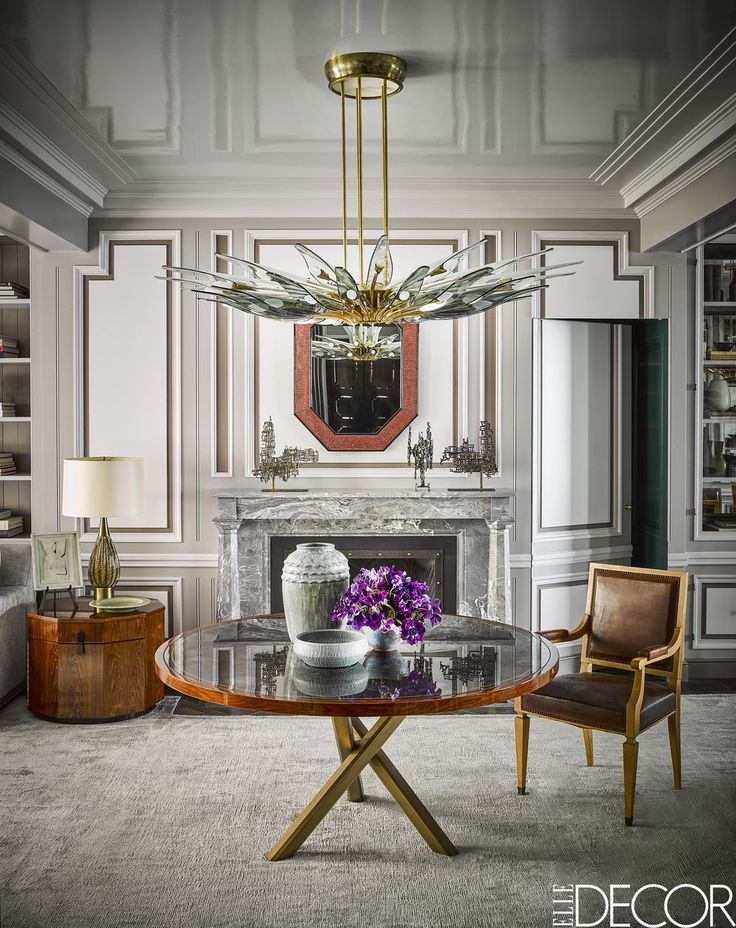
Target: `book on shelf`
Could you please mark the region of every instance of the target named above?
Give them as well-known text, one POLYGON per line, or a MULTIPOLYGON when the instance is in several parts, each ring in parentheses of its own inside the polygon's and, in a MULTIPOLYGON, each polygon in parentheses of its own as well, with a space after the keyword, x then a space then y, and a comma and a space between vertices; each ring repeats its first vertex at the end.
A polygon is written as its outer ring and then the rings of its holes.
POLYGON ((12 516, 11 518, 0 520, 0 531, 9 531, 14 529, 23 525, 23 516, 12 516))
POLYGON ((0 530, 0 538, 6 538, 13 537, 19 535, 23 532, 23 526, 21 525, 12 529, 6 530, 0 530))
POLYGON ((2 509, 4 510, 0 510, 0 519, 4 519, 8 518, 12 516, 12 511, 9 509, 2 509))
POLYGON ((29 291, 28 288, 12 282, 0 282, 0 299, 6 300, 9 299, 27 299, 29 295, 29 291))
POLYGON ((19 357, 19 351, 16 349, 10 349, 0 348, 0 358, 4 358, 7 357, 11 358, 15 358, 19 357))

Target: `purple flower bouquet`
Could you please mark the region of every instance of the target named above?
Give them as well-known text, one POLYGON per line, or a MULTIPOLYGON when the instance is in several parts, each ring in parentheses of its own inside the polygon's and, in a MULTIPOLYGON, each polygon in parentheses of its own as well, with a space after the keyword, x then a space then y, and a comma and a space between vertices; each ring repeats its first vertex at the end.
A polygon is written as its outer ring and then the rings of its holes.
POLYGON ((346 625, 356 630, 363 630, 374 646, 383 646, 375 641, 378 636, 399 637, 409 644, 415 644, 423 639, 428 625, 435 626, 442 620, 440 600, 430 597, 428 585, 424 582, 412 580, 405 572, 394 567, 382 566, 377 568, 361 570, 338 602, 331 615, 332 621, 344 621, 346 625))

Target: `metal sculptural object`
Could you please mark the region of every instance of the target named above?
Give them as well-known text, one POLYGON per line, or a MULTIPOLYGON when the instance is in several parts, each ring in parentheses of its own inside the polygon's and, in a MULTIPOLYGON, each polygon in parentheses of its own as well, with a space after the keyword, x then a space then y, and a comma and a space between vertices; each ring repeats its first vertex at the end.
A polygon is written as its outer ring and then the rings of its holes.
POLYGON ((484 685, 491 685, 495 682, 497 657, 497 648, 482 646, 477 650, 470 651, 467 656, 452 656, 450 663, 440 662, 440 667, 444 679, 453 683, 453 693, 458 683, 463 686, 467 686, 471 681, 477 681, 484 685))
POLYGON ((459 446, 449 446, 444 449, 440 463, 452 462, 450 470, 454 473, 479 474, 480 484, 478 488, 465 487, 456 489, 464 490, 477 489, 493 489, 484 487, 483 482, 483 476, 491 477, 498 473, 496 458, 495 437, 490 423, 484 420, 479 423, 479 446, 478 450, 466 437, 459 446))
POLYGON ((229 262, 231 274, 165 265, 170 281, 185 285, 203 298, 256 316, 298 323, 340 326, 335 338, 325 335, 313 343, 314 356, 366 361, 401 357, 401 342, 395 331, 396 324, 451 319, 473 315, 528 296, 546 287, 548 279, 566 274, 550 273, 581 261, 519 270, 514 265, 526 258, 543 257, 551 248, 470 269, 461 269, 462 261, 485 246, 485 239, 454 252, 436 263, 420 266, 398 282, 393 281, 394 264, 390 249, 388 163, 388 98, 402 89, 407 63, 398 56, 382 53, 353 52, 334 56, 324 64, 330 89, 340 97, 342 152, 342 266, 334 266, 303 244, 294 245, 306 263, 307 278, 263 266, 251 260, 219 254, 215 257, 229 262), (383 234, 379 237, 368 266, 364 268, 363 173, 363 102, 381 100, 381 121, 383 234), (346 100, 355 100, 357 243, 357 268, 348 269, 348 200, 346 100), (236 266, 243 276, 233 276, 236 266))
POLYGON ((253 658, 255 665, 255 689, 257 693, 263 692, 266 696, 275 696, 278 686, 278 678, 285 675, 288 655, 290 650, 288 645, 278 649, 274 643, 271 652, 260 652, 255 654, 253 658))
MULTIPOLYGON (((318 459, 318 452, 313 449, 303 449, 286 446, 280 455, 276 454, 275 432, 271 416, 262 426, 259 460, 259 466, 253 470, 253 475, 258 477, 264 483, 271 482, 271 487, 263 490, 263 492, 277 492, 275 484, 277 478, 285 482, 291 477, 299 474, 300 465, 306 463, 316 463, 318 459)), ((280 491, 285 492, 298 490, 281 487, 280 491)))
POLYGON ((433 442, 429 420, 426 425, 426 435, 420 431, 416 442, 413 446, 411 428, 409 426, 407 452, 407 461, 414 464, 414 478, 416 482, 418 472, 421 482, 415 485, 416 489, 430 489, 430 484, 425 482, 426 471, 433 468, 433 442))

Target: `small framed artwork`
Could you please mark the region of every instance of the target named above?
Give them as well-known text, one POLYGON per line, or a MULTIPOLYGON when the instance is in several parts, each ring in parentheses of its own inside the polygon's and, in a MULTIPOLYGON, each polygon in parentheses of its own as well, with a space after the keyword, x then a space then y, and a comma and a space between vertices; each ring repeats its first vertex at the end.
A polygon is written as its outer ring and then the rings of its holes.
POLYGON ((83 586, 78 532, 61 532, 63 533, 32 534, 31 539, 34 589, 38 591, 49 591, 79 588, 83 586))

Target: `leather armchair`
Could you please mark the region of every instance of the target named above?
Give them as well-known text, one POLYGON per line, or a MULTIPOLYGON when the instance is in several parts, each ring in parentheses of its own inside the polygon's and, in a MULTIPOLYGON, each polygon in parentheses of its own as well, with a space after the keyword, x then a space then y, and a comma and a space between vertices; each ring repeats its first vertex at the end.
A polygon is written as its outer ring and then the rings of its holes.
POLYGON ((586 612, 575 630, 556 629, 541 633, 548 641, 563 643, 582 639, 580 673, 558 676, 543 688, 515 700, 516 720, 517 788, 520 795, 525 795, 530 715, 544 717, 582 728, 588 766, 593 766, 593 730, 623 734, 624 790, 625 824, 633 825, 633 815, 639 734, 667 718, 675 788, 681 789, 680 704, 684 626, 688 577, 686 573, 591 563, 589 571, 586 612), (597 668, 629 672, 621 674, 595 672, 597 668))

